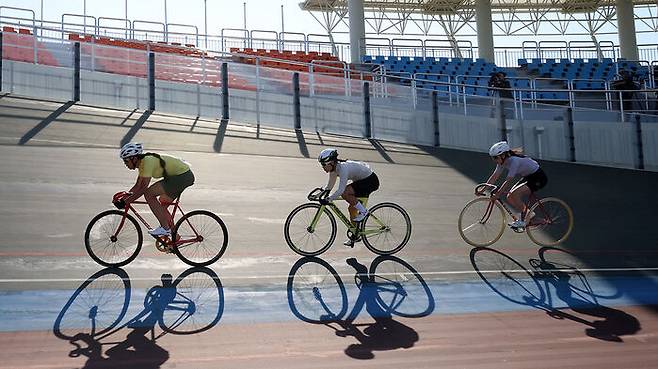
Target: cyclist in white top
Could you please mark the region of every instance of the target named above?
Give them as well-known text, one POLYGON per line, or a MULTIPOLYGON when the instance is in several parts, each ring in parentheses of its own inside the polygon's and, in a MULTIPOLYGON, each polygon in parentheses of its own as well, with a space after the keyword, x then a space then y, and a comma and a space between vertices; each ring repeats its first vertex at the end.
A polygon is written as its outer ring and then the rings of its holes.
POLYGON ((506 199, 509 203, 517 212, 517 219, 509 224, 512 228, 524 230, 526 224, 535 214, 526 214, 525 219, 523 217, 527 210, 527 206, 523 200, 531 193, 535 192, 545 186, 547 182, 546 175, 537 162, 531 158, 523 155, 521 149, 511 149, 509 145, 506 141, 496 142, 490 149, 489 153, 496 164, 496 168, 486 183, 491 184, 495 183, 506 168, 507 175, 505 180, 493 197, 498 198, 507 193, 506 199), (515 182, 516 175, 522 177, 521 181, 515 182))
MULTIPOLYGON (((363 162, 348 160, 338 160, 338 153, 336 149, 323 149, 317 158, 325 172, 329 173, 328 183, 324 189, 327 194, 333 189, 338 176, 340 178, 338 188, 332 193, 325 198, 320 200, 320 203, 324 205, 341 197, 349 203, 348 209, 353 222, 359 222, 363 220, 367 214, 367 209, 357 198, 367 198, 373 192, 379 188, 379 181, 377 176, 367 164, 363 162), (348 185, 348 180, 352 181, 348 185)), ((349 239, 343 243, 347 246, 353 246, 359 239, 353 240, 349 239)))

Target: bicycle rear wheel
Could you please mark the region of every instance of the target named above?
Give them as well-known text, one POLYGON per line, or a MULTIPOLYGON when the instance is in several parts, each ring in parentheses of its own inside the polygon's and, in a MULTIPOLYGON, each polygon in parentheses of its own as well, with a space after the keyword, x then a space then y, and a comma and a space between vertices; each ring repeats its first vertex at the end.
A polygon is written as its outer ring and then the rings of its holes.
POLYGON ((287 243, 290 248, 297 253, 303 256, 315 256, 323 253, 331 246, 335 239, 336 235, 336 222, 334 217, 326 208, 319 214, 321 205, 313 203, 307 203, 299 206, 292 211, 286 220, 284 227, 284 236, 287 243), (313 227, 311 226, 317 214, 318 219, 313 227))
POLYGON ((160 327, 167 333, 184 335, 193 334, 205 331, 215 326, 222 317, 224 309, 224 294, 222 285, 216 273, 207 267, 193 267, 185 271, 174 281, 172 286, 175 290, 175 299, 168 304, 159 320, 160 327))
POLYGON ((545 198, 539 200, 529 209, 534 212, 535 216, 529 220, 526 228, 526 232, 532 241, 541 246, 554 246, 566 240, 570 234, 573 228, 573 213, 569 206, 562 200, 555 198, 545 198))
POLYGON ((226 250, 228 242, 228 232, 226 227, 222 220, 215 214, 209 211, 203 210, 195 210, 186 214, 177 221, 172 233, 172 240, 177 240, 176 245, 173 249, 174 253, 183 261, 188 264, 194 266, 206 266, 215 262, 223 255, 226 250))
POLYGON ((390 255, 399 251, 406 245, 410 238, 412 226, 409 216, 401 206, 393 203, 381 203, 374 206, 368 210, 368 214, 363 223, 363 241, 366 247, 373 252, 380 255, 390 255))
POLYGON ((477 247, 488 246, 496 242, 503 235, 505 224, 505 215, 502 207, 498 202, 494 202, 489 198, 480 197, 473 200, 464 207, 459 216, 458 223, 459 232, 464 241, 473 246, 477 247))
POLYGON ((91 220, 86 229, 84 238, 86 250, 92 259, 103 266, 112 267, 118 267, 123 266, 131 262, 138 254, 141 248, 143 240, 143 236, 140 228, 137 222, 131 215, 119 210, 108 210, 98 214, 91 220))

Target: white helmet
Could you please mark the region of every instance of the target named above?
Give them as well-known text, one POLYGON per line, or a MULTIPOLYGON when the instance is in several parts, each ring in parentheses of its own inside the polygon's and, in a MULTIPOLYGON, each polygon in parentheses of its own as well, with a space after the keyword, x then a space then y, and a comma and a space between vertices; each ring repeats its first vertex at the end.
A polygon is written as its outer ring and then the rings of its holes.
POLYGON ((126 143, 120 150, 119 158, 124 159, 137 155, 142 154, 143 150, 143 146, 142 143, 126 143))
POLYGON ((500 155, 511 150, 509 144, 505 141, 501 141, 492 145, 490 149, 489 150, 489 154, 492 158, 493 157, 500 155))
POLYGON ((328 148, 321 151, 318 157, 318 161, 322 164, 324 164, 330 161, 335 160, 338 158, 338 153, 336 149, 328 148))

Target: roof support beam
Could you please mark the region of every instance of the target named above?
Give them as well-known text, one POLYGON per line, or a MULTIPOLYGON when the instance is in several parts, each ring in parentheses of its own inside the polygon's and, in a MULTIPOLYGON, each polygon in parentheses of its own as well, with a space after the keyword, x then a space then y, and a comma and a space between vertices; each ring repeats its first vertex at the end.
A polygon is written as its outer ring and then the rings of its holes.
POLYGON ((631 60, 638 60, 638 52, 635 32, 634 13, 634 8, 632 0, 616 0, 617 14, 617 19, 621 57, 631 60))
POLYGON ((475 9, 475 13, 477 30, 478 52, 480 58, 484 58, 488 62, 495 62, 494 47, 492 23, 491 6, 491 0, 476 0, 475 9))
POLYGON ((360 63, 363 55, 365 55, 365 44, 361 46, 362 40, 365 40, 365 30, 364 9, 363 0, 349 0, 348 3, 349 30, 350 38, 350 45, 351 63, 360 63))

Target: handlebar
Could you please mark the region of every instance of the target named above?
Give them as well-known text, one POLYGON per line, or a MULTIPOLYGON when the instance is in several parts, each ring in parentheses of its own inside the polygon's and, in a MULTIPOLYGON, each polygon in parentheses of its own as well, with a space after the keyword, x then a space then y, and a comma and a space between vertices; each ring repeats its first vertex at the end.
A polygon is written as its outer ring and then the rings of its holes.
POLYGON ((488 190, 490 194, 491 194, 495 193, 498 188, 498 186, 492 184, 484 183, 480 183, 482 184, 478 184, 475 188, 475 194, 479 196, 485 196, 483 193, 488 190))
POLYGON ((318 201, 322 198, 326 198, 327 194, 329 193, 322 188, 314 188, 307 196, 308 200, 311 201, 318 201))

